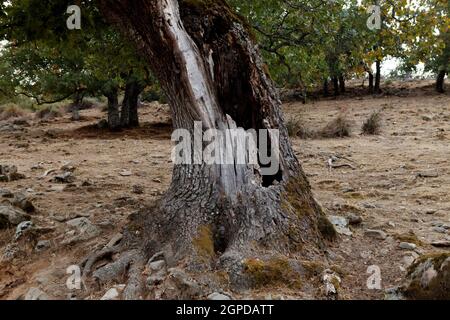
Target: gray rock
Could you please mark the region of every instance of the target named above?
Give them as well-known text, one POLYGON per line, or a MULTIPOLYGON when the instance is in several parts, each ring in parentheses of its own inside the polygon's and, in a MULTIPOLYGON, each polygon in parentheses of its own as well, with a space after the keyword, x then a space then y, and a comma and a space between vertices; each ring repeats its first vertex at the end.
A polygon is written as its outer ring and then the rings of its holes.
POLYGON ((0 165, 0 181, 9 182, 19 180, 24 178, 26 177, 22 174, 18 173, 18 168, 14 165, 0 165))
POLYGON ((447 231, 444 227, 434 227, 433 230, 435 232, 444 234, 448 232, 447 231))
POLYGON ((97 236, 101 233, 100 229, 96 226, 92 224, 90 220, 84 217, 73 219, 71 220, 66 222, 66 224, 76 229, 81 237, 80 240, 88 240, 97 236))
POLYGON ((450 240, 443 240, 441 241, 436 241, 431 243, 431 245, 437 248, 450 248, 450 240))
POLYGON ((399 246, 401 249, 408 250, 415 250, 417 247, 417 245, 412 243, 402 242, 401 242, 399 246))
POLYGON ((51 242, 48 240, 40 240, 36 245, 35 249, 37 250, 35 251, 41 252, 46 250, 50 248, 51 246, 51 242))
POLYGON ((26 294, 24 298, 24 300, 32 301, 37 300, 50 300, 50 297, 44 292, 38 288, 30 288, 28 292, 26 294))
POLYGON ((334 296, 338 295, 339 286, 341 283, 341 278, 335 273, 331 270, 328 269, 324 271, 322 276, 322 280, 324 284, 325 294, 328 296, 334 296))
POLYGON ((111 288, 113 289, 109 289, 105 294, 100 300, 109 301, 114 300, 118 300, 118 299, 120 295, 119 291, 115 288, 111 288))
POLYGON ((207 297, 208 300, 215 301, 225 301, 232 300, 229 296, 216 292, 215 292, 211 294, 207 297))
POLYGON ((148 264, 148 269, 152 271, 153 272, 158 272, 164 269, 166 265, 166 264, 164 260, 160 260, 158 261, 152 262, 148 264))
POLYGON ((362 217, 358 215, 352 214, 350 214, 347 218, 349 222, 350 225, 360 225, 363 221, 362 217))
POLYGON ((7 205, 0 205, 0 229, 4 229, 12 225, 12 226, 16 226, 20 224, 22 222, 30 220, 30 216, 20 209, 7 205))
POLYGON ((443 253, 438 255, 434 254, 422 257, 417 261, 415 263, 406 276, 404 283, 401 287, 401 290, 407 298, 423 300, 450 300, 450 253, 443 253))
POLYGON ((197 282, 190 278, 185 272, 180 269, 176 268, 171 268, 169 272, 170 279, 172 279, 174 283, 180 291, 183 297, 188 297, 192 298, 197 297, 201 295, 201 289, 197 282))
POLYGON ((335 227, 335 229, 338 234, 340 234, 348 236, 352 236, 354 234, 353 233, 348 227, 348 222, 346 218, 345 217, 337 216, 329 216, 329 220, 335 227))
POLYGON ((30 221, 26 221, 21 223, 16 227, 15 237, 15 241, 19 239, 33 228, 33 223, 30 221))
POLYGON ((64 172, 55 176, 51 181, 51 182, 58 183, 64 183, 62 184, 72 183, 75 181, 75 177, 73 176, 73 172, 69 171, 65 171, 67 172, 64 172))
POLYGON ((387 238, 387 234, 383 231, 379 230, 375 230, 367 229, 364 234, 365 236, 380 240, 386 240, 387 238))

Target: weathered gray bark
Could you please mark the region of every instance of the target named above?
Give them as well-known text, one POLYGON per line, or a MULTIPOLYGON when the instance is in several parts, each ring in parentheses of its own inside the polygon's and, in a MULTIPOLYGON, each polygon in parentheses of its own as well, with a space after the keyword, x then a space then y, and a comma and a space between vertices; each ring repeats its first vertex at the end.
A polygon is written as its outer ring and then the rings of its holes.
MULTIPOLYGON (((202 121, 204 131, 211 129, 224 130, 239 127, 246 129, 280 129, 280 169, 274 176, 262 176, 260 165, 174 165, 172 185, 163 198, 159 207, 160 212, 147 215, 145 233, 150 242, 171 245, 177 258, 201 256, 205 252, 209 258, 231 251, 250 256, 254 249, 267 249, 282 252, 291 252, 301 248, 306 252, 308 247, 322 245, 324 237, 334 237, 334 230, 313 197, 310 186, 292 149, 280 110, 281 103, 272 81, 264 70, 259 51, 241 19, 235 15, 224 1, 128 0, 101 0, 101 8, 104 15, 134 41, 160 82, 169 100, 175 129, 182 128, 194 133, 194 121, 202 121)), ((271 136, 270 143, 275 143, 271 136)))
POLYGON ((118 91, 118 87, 116 86, 111 86, 106 90, 104 94, 107 98, 108 102, 107 115, 108 126, 110 130, 115 131, 120 129, 120 114, 119 110, 118 91))
POLYGON ((332 78, 334 93, 335 96, 339 96, 340 94, 339 80, 337 76, 336 76, 332 78))

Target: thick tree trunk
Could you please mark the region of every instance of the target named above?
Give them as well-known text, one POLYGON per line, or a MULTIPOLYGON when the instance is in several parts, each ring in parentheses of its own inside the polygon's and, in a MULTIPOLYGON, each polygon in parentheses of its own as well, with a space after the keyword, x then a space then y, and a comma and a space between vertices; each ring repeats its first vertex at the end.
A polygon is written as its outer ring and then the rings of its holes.
POLYGON ((368 72, 369 78, 369 92, 370 94, 374 93, 374 76, 372 72, 368 72))
POLYGON ((125 91, 124 99, 122 104, 121 115, 121 127, 139 127, 139 117, 138 112, 139 96, 144 88, 140 84, 138 79, 132 73, 127 80, 125 91))
MULTIPOLYGON (((237 163, 235 158, 230 164, 175 164, 171 186, 161 201, 159 214, 152 213, 147 216, 147 238, 161 245, 169 244, 178 258, 207 256, 209 260, 218 254, 237 252, 241 255, 251 255, 254 249, 287 252, 319 246, 325 237, 335 237, 335 232, 312 195, 310 186, 294 153, 281 115, 280 100, 273 84, 265 71, 258 49, 242 21, 228 6, 224 1, 130 0, 102 0, 101 10, 110 21, 121 28, 135 42, 159 80, 169 100, 175 129, 186 129, 193 135, 198 129, 193 123, 200 120, 203 133, 210 129, 216 129, 225 134, 226 130, 238 128, 251 129, 279 129, 279 140, 271 130, 268 141, 270 150, 279 146, 279 169, 270 175, 263 175, 265 164, 237 163)), ((221 139, 218 143, 223 151, 226 147, 221 139)), ((195 138, 190 146, 195 150, 195 138)))
POLYGON ((446 92, 445 91, 444 84, 445 82, 446 70, 440 70, 437 76, 436 84, 436 88, 437 92, 442 93, 446 92))
POLYGON ((107 115, 108 126, 111 131, 115 131, 119 130, 121 126, 120 121, 119 103, 118 98, 118 87, 116 86, 111 86, 104 94, 107 98, 108 102, 107 115))
POLYGON ((334 92, 334 96, 338 96, 340 95, 339 78, 336 76, 335 75, 332 79, 334 92))
POLYGON ((325 97, 328 97, 329 95, 329 83, 328 79, 325 79, 323 83, 323 93, 325 97))
POLYGON ((346 92, 345 79, 343 75, 342 75, 340 76, 339 77, 339 83, 340 91, 341 93, 345 93, 346 92))
POLYGON ((380 94, 382 92, 381 89, 381 62, 382 61, 378 60, 376 62, 376 71, 375 82, 374 91, 376 94, 380 94))

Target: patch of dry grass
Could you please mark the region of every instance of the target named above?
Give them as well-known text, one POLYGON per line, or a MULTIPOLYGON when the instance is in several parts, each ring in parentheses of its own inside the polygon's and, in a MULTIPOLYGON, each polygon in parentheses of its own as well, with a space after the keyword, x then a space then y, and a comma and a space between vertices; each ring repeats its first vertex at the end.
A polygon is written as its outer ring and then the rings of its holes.
POLYGON ((61 110, 63 109, 59 106, 48 105, 36 111, 35 116, 38 119, 45 120, 51 120, 59 117, 62 116, 63 112, 61 110))
POLYGON ((381 113, 378 111, 372 113, 369 117, 364 123, 362 127, 362 133, 366 135, 377 135, 381 133, 382 121, 381 113))
POLYGON ((27 112, 21 108, 21 107, 16 104, 12 103, 9 103, 4 105, 0 106, 0 121, 7 120, 8 120, 12 118, 22 118, 26 116, 27 112))
POLYGON ((336 118, 331 121, 322 129, 318 133, 319 136, 323 138, 339 138, 350 137, 351 133, 351 123, 348 119, 346 113, 340 113, 336 118))
POLYGON ((307 139, 315 137, 315 133, 306 126, 302 118, 300 117, 292 117, 287 120, 286 125, 288 132, 289 136, 292 137, 298 137, 303 139, 307 139))

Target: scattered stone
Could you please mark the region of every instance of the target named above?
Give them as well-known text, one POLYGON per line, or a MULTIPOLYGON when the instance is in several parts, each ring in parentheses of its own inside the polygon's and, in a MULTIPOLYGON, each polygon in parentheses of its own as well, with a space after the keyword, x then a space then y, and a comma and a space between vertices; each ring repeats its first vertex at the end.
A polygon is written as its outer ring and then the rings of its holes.
POLYGON ((434 215, 436 212, 436 210, 430 209, 428 210, 427 210, 424 212, 428 215, 434 215))
POLYGON ((228 296, 217 292, 215 292, 211 294, 207 297, 207 300, 216 301, 225 301, 232 300, 231 297, 228 296))
POLYGON ((434 226, 433 231, 439 233, 446 234, 447 232, 446 228, 442 227, 435 227, 434 226))
POLYGON ((325 288, 325 294, 328 296, 337 296, 340 287, 341 281, 341 279, 336 273, 329 269, 328 269, 323 272, 322 280, 324 284, 325 288))
POLYGON ((18 173, 18 171, 17 166, 13 165, 0 165, 0 182, 10 182, 22 179, 26 177, 22 174, 18 173))
POLYGON ((162 182, 161 179, 157 178, 156 178, 152 180, 153 182, 157 183, 161 183, 162 182))
POLYGON ((450 248, 450 240, 444 240, 442 241, 436 241, 431 243, 431 245, 437 248, 450 248))
POLYGON ((64 184, 68 183, 72 183, 75 181, 75 177, 74 177, 72 172, 71 171, 67 171, 57 175, 52 179, 51 178, 51 182, 58 183, 64 183, 64 184))
POLYGON ((347 218, 349 222, 350 225, 360 225, 363 221, 362 217, 358 215, 352 214, 350 214, 347 218))
POLYGON ((110 288, 100 300, 106 301, 117 300, 119 300, 118 299, 120 295, 119 291, 115 288, 112 288, 111 290, 110 288))
POLYGON ((140 194, 138 195, 144 194, 144 187, 140 185, 133 185, 132 190, 133 193, 136 194, 140 194))
POLYGON ((402 242, 401 242, 399 246, 401 249, 408 250, 415 250, 417 247, 417 245, 412 243, 402 242))
POLYGON ((30 218, 30 216, 20 209, 7 205, 0 205, 0 229, 4 229, 9 227, 12 226, 16 226, 25 221, 28 221, 30 218))
POLYGON ((152 271, 154 273, 156 273, 164 269, 166 265, 165 261, 164 260, 160 260, 158 261, 152 262, 148 264, 148 269, 152 271))
POLYGON ((422 257, 411 266, 407 275, 404 283, 401 287, 401 290, 406 297, 411 299, 428 300, 450 300, 450 253, 443 253, 441 254, 434 254, 422 257))
POLYGON ((422 118, 422 120, 427 121, 427 122, 432 121, 434 120, 434 116, 428 115, 424 115, 422 118))
POLYGON ((14 194, 8 190, 4 189, 0 189, 0 196, 1 198, 5 198, 9 199, 14 198, 14 194))
POLYGON ((28 292, 26 294, 24 298, 24 300, 30 301, 41 300, 41 301, 50 300, 50 297, 44 292, 38 288, 30 288, 28 292))
POLYGON ((416 177, 419 178, 435 178, 439 177, 439 173, 435 171, 424 171, 426 172, 421 172, 417 173, 416 177))
POLYGON ((23 210, 24 211, 28 213, 32 213, 36 210, 30 199, 23 193, 16 193, 12 202, 12 205, 23 210))
POLYGON ((29 231, 33 228, 34 224, 30 221, 26 221, 21 223, 16 227, 15 238, 16 242, 18 240, 29 231))
POLYGON ((367 229, 364 234, 365 236, 380 240, 385 240, 387 239, 387 235, 384 231, 378 230, 373 230, 367 229))
POLYGON ((92 224, 90 220, 84 217, 79 218, 75 218, 65 223, 74 228, 78 231, 78 235, 67 240, 63 241, 63 244, 70 244, 78 241, 82 241, 89 240, 99 235, 101 232, 99 228, 93 224, 92 224))
POLYGON ((119 174, 124 177, 132 176, 132 172, 128 170, 124 170, 119 173, 119 174))
POLYGON ((340 234, 348 236, 352 236, 354 234, 353 233, 348 227, 348 222, 346 218, 338 216, 329 216, 329 220, 335 227, 336 232, 339 234, 340 234))
POLYGON ((177 268, 173 268, 169 270, 169 274, 170 278, 174 283, 179 290, 182 296, 188 298, 188 297, 192 298, 197 297, 201 295, 201 290, 200 286, 183 271, 177 268))
POLYGON ((37 244, 35 248, 36 251, 41 252, 46 250, 50 248, 51 246, 51 242, 48 240, 40 240, 37 244))

